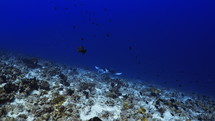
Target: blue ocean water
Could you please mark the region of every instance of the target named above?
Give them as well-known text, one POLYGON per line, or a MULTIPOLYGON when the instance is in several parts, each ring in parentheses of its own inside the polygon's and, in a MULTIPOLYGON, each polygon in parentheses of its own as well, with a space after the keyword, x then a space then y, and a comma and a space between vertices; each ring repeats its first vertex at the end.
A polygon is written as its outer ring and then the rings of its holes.
POLYGON ((105 67, 113 69, 118 72, 122 72, 124 77, 133 78, 143 81, 158 84, 167 87, 211 96, 215 96, 215 8, 214 9, 215 1, 192 0, 190 1, 180 0, 173 1, 167 0, 162 1, 156 0, 60 0, 0 0, 0 49, 7 50, 27 54, 67 64, 94 69, 94 66, 105 67), (76 51, 79 46, 83 46, 87 51, 84 55, 76 51))

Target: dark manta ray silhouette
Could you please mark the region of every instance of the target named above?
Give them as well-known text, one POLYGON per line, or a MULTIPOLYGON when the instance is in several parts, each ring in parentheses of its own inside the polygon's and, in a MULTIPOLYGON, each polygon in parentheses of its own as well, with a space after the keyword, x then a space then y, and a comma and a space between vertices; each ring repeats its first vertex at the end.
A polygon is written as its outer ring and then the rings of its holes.
POLYGON ((79 46, 77 49, 77 52, 82 53, 83 56, 87 51, 83 46, 79 46))

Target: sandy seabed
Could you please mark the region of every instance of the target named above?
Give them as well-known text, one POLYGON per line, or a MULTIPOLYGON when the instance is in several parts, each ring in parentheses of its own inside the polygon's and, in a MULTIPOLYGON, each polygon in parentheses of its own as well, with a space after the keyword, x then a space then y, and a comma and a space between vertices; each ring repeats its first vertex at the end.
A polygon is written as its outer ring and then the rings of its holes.
POLYGON ((36 58, 3 52, 0 52, 0 121, 215 121, 215 101, 207 97, 187 94, 173 90, 164 89, 144 83, 139 82, 107 74, 100 74, 94 71, 76 67, 71 67, 36 58))

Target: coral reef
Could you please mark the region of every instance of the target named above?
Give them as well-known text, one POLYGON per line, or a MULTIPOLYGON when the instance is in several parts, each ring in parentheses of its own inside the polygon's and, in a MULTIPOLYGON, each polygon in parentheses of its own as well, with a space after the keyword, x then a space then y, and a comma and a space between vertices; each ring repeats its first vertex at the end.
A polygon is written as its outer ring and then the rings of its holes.
POLYGON ((8 53, 4 52, 0 52, 0 121, 42 121, 46 120, 51 121, 168 121, 172 120, 177 121, 186 121, 197 120, 212 121, 215 117, 215 100, 208 97, 196 95, 191 95, 173 90, 169 90, 156 87, 149 84, 139 82, 135 82, 125 79, 104 74, 97 74, 96 72, 80 68, 71 67, 53 63, 45 60, 8 53))

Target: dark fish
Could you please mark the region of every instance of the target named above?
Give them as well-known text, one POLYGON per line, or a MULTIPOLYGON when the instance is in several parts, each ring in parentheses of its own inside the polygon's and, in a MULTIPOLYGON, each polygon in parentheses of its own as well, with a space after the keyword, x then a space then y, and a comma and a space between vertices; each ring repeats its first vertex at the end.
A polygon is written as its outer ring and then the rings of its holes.
POLYGON ((159 77, 162 75, 158 74, 155 76, 159 77))
POLYGON ((73 29, 76 29, 76 27, 77 26, 73 25, 73 29))
POLYGON ((108 8, 104 8, 104 11, 108 11, 108 8))
POLYGON ((177 86, 181 88, 183 86, 180 84, 177 86))
POLYGON ((111 35, 107 33, 106 36, 107 37, 109 38, 110 36, 111 35))
POLYGON ((82 53, 83 56, 87 51, 83 46, 79 46, 77 49, 77 53, 78 52, 82 53))
POLYGON ((81 40, 86 40, 83 38, 83 37, 79 39, 81 40))
POLYGON ((56 6, 52 9, 57 10, 58 10, 58 6, 57 8, 56 6))
POLYGON ((128 50, 132 50, 132 46, 127 47, 130 49, 128 50))
POLYGON ((185 73, 184 70, 178 70, 177 73, 185 73))
POLYGON ((69 10, 69 8, 64 8, 64 10, 69 10))

